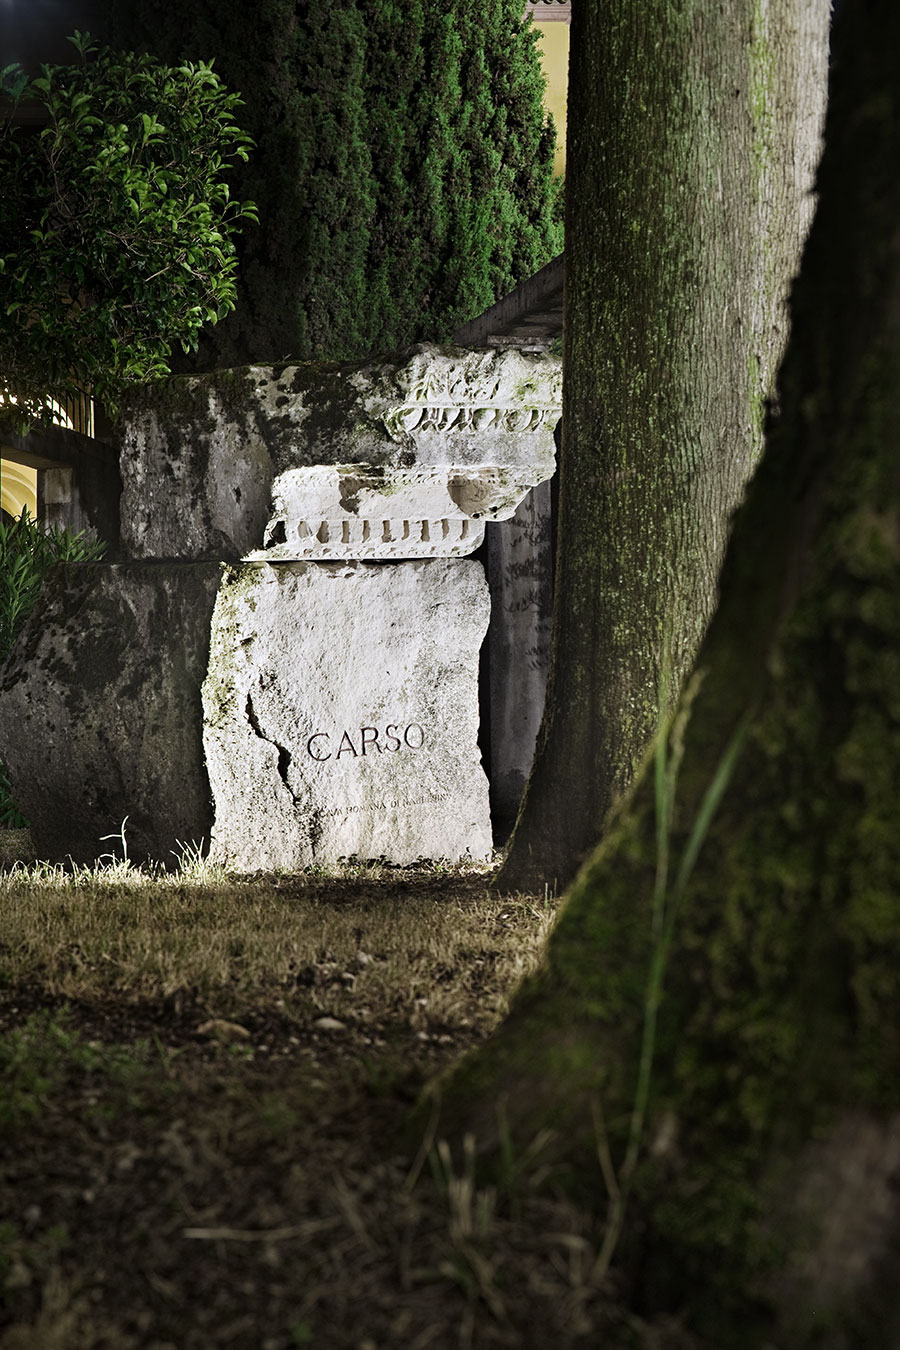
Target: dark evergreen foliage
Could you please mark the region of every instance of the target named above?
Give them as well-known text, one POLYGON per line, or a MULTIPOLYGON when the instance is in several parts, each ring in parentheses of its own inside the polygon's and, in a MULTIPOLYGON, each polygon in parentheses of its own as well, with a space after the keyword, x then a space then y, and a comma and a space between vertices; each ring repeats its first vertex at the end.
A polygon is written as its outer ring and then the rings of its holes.
POLYGON ((561 230, 554 217, 554 132, 541 107, 543 83, 531 25, 523 20, 521 0, 332 0, 325 5, 300 0, 108 0, 107 39, 169 61, 215 58, 215 68, 229 88, 242 93, 241 122, 258 143, 252 163, 235 173, 234 192, 259 204, 260 226, 244 234, 238 309, 201 342, 200 358, 205 366, 316 357, 360 357, 422 339, 445 340, 458 324, 475 315, 561 250, 561 230))

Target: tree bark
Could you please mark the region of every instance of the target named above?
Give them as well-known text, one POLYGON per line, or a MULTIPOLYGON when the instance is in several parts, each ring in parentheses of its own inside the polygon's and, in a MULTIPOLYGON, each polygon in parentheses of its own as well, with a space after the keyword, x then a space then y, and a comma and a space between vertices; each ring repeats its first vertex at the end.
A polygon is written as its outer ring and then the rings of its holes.
POLYGON ((819 208, 792 300, 792 334, 763 460, 736 521, 722 575, 721 600, 666 736, 609 835, 582 871, 555 928, 542 969, 523 989, 497 1036, 439 1087, 432 1098, 431 1133, 473 1130, 484 1150, 504 1148, 507 1159, 549 1126, 556 1139, 545 1151, 615 1218, 618 1188, 631 1188, 618 1250, 635 1306, 673 1309, 710 1346, 741 1350, 900 1346, 900 1312, 895 1295, 900 1257, 900 836, 895 815, 900 794, 900 208, 900 11, 891 0, 857 0, 838 19, 819 208))
POLYGON ((567 195, 565 372, 554 654, 544 720, 533 770, 499 886, 508 890, 564 886, 600 835, 613 803, 628 785, 658 724, 660 696, 669 705, 691 664, 712 610, 729 520, 761 451, 763 417, 787 331, 785 299, 808 225, 825 94, 829 6, 826 0, 739 0, 724 6, 713 0, 608 0, 577 6, 573 19, 567 195))

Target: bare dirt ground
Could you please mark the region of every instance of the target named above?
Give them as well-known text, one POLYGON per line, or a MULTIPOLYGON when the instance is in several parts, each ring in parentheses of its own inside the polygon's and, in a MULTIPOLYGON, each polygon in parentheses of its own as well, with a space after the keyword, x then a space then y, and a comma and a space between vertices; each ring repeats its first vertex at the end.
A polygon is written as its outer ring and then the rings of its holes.
MULTIPOLYGON (((516 980, 538 958, 553 906, 544 896, 505 901, 487 893, 487 875, 407 870, 329 878, 190 879, 156 884, 125 876, 67 878, 31 869, 0 876, 0 1344, 2 1350, 389 1350, 454 1350, 458 1347, 668 1347, 681 1343, 674 1328, 648 1328, 629 1317, 593 1270, 598 1237, 590 1212, 535 1185, 541 1168, 524 1166, 498 1186, 478 1185, 471 1162, 436 1144, 426 1157, 406 1135, 408 1113, 425 1079, 491 1031, 516 980)), ((10 861, 18 845, 0 839, 10 861)))

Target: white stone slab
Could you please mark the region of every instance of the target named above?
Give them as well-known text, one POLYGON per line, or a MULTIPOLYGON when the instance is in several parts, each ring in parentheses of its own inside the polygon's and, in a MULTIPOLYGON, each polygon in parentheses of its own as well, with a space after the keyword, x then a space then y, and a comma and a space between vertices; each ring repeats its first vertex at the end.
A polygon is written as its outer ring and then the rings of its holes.
POLYGON ((421 859, 484 859, 492 848, 487 782, 478 747, 478 655, 489 619, 489 596, 481 565, 465 560, 437 560, 390 564, 350 563, 242 564, 227 568, 212 620, 209 672, 203 687, 204 746, 215 811, 211 856, 237 869, 295 869, 352 857, 408 863, 421 859))
POLYGON ((485 522, 509 519, 530 488, 536 468, 486 466, 431 468, 396 466, 376 471, 366 466, 330 465, 290 469, 275 478, 272 489, 272 515, 265 529, 263 549, 249 552, 247 558, 271 561, 465 556, 475 551, 483 541, 485 522))

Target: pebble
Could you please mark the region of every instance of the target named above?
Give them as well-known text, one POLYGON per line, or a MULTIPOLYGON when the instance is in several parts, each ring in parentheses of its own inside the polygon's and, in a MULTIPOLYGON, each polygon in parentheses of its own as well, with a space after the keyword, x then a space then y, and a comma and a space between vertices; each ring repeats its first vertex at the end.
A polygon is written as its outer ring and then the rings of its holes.
POLYGON ((250 1039, 250 1032, 244 1027, 234 1022, 219 1018, 214 1018, 205 1022, 198 1027, 198 1035, 233 1041, 250 1039))

